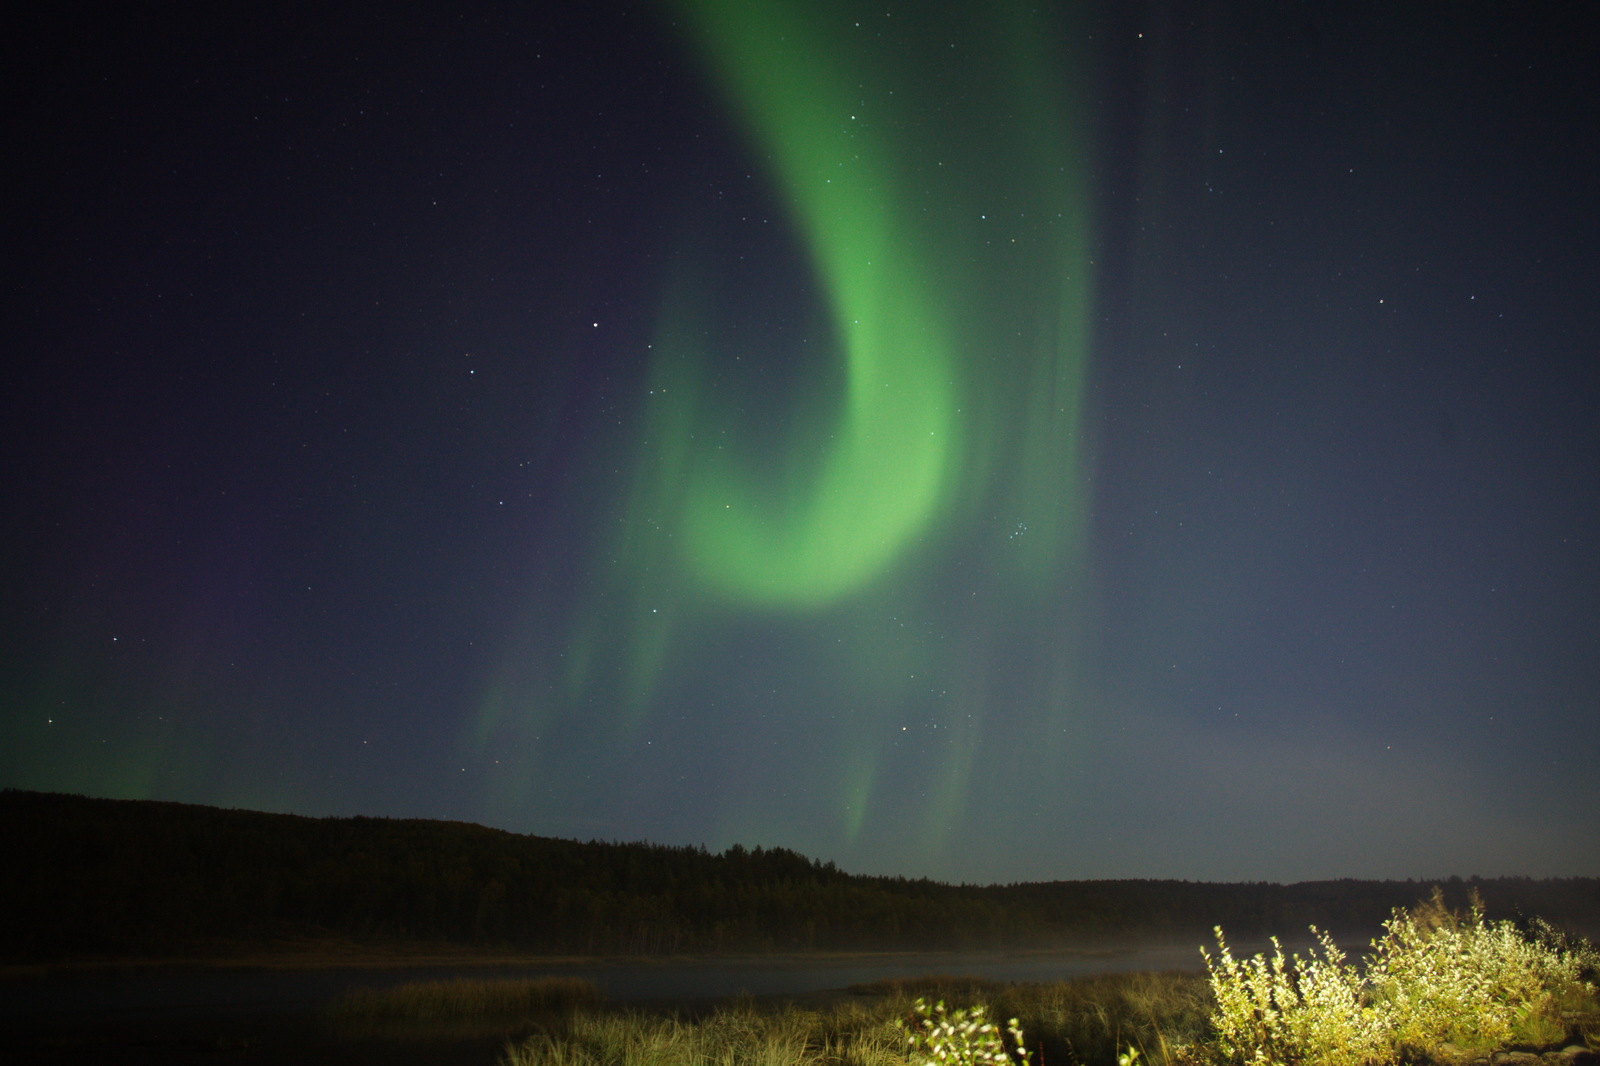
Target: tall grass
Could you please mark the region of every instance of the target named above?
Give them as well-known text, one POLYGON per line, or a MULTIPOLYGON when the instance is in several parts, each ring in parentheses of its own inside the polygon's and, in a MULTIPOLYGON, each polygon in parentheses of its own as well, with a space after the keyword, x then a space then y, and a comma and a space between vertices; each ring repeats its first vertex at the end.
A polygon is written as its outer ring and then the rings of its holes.
POLYGON ((1198 1037, 1207 1017, 1210 996, 1204 977, 1194 974, 1131 973, 1069 982, 1009 984, 972 977, 939 976, 876 982, 851 988, 857 997, 823 1009, 783 1008, 764 1010, 745 1000, 696 1021, 640 1014, 579 1014, 563 1027, 547 1029, 507 1048, 504 1066, 745 1066, 911 1066, 932 1061, 961 1066, 1016 1060, 1022 1043, 1036 1063, 1063 1066, 1079 1063, 1114 1063, 1129 1047, 1144 1051, 1146 1061, 1163 1062, 1170 1043, 1198 1037), (952 1030, 972 1023, 972 1039, 912 1040, 946 1022, 952 1030), (975 1026, 990 1023, 994 1042, 980 1038, 975 1026))
POLYGON ((513 1021, 567 1014, 601 1004, 603 997, 595 982, 579 978, 546 977, 487 980, 460 978, 445 981, 415 982, 384 989, 363 988, 350 991, 333 1002, 329 1012, 334 1021, 348 1025, 378 1025, 390 1023, 415 1023, 513 1021))
POLYGON ((720 1010, 694 1024, 675 1017, 653 1017, 645 1015, 579 1015, 561 1032, 542 1032, 507 1048, 503 1063, 507 1066, 811 1066, 906 1066, 901 1032, 880 1012, 847 1009, 822 1012, 794 1008, 768 1012, 744 1004, 720 1010))
POLYGON ((1136 972, 1104 975, 1066 982, 1009 986, 995 1001, 1000 1016, 1017 1017, 1031 1047, 1039 1048, 1046 1063, 1113 1063, 1130 1048, 1140 1051, 1145 1062, 1164 1063, 1172 1059, 1175 1048, 1197 1043, 1206 1032, 1213 1001, 1206 979, 1199 974, 1176 972, 1136 972))

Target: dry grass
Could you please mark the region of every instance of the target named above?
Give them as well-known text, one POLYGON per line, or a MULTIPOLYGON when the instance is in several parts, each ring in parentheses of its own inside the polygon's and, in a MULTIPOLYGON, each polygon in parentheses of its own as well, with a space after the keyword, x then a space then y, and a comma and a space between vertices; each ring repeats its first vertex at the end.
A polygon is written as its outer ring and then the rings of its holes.
POLYGON ((330 1015, 336 1023, 356 1026, 395 1023, 467 1023, 533 1020, 565 1015, 599 1006, 604 998, 594 982, 579 978, 545 977, 488 980, 460 978, 442 981, 414 982, 383 989, 356 989, 340 997, 330 1008, 330 1015))
POLYGON ((857 998, 818 1011, 791 1006, 762 1011, 751 1001, 737 1002, 696 1020, 637 1013, 577 1014, 561 1027, 553 1026, 507 1048, 504 1066, 736 1066, 907 1066, 912 1061, 906 1035, 918 1020, 917 1001, 945 1003, 951 1012, 983 1007, 998 1026, 1015 1017, 1037 1062, 1066 1066, 1078 1063, 1113 1063, 1130 1047, 1141 1050, 1144 1062, 1166 1063, 1168 1045, 1198 1038, 1210 1010, 1208 985, 1200 974, 1129 973, 1056 983, 1007 983, 969 976, 939 975, 881 981, 851 987, 857 998))

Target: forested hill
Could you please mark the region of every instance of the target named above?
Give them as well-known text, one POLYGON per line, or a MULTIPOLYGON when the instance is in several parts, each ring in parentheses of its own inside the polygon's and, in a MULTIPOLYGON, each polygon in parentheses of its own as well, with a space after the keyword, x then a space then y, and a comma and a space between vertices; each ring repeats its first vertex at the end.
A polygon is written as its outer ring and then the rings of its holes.
MULTIPOLYGON (((126 801, 8 790, 0 794, 0 836, 9 873, 0 878, 0 950, 9 962, 90 955, 173 955, 247 947, 292 938, 335 937, 376 943, 445 942, 534 952, 603 954, 1045 947, 1139 939, 1202 943, 1219 922, 1236 942, 1273 933, 1298 939, 1311 922, 1345 935, 1370 937, 1393 907, 1412 905, 1429 892, 1427 883, 1342 880, 1288 885, 1129 881, 1062 882, 983 887, 850 875, 787 850, 734 847, 718 855, 699 848, 573 841, 519 835, 465 823, 373 818, 313 818, 150 801, 126 801)), ((1444 886, 1451 904, 1464 904, 1470 886, 1479 888, 1493 916, 1541 915, 1591 937, 1600 926, 1600 879, 1453 879, 1444 886)))

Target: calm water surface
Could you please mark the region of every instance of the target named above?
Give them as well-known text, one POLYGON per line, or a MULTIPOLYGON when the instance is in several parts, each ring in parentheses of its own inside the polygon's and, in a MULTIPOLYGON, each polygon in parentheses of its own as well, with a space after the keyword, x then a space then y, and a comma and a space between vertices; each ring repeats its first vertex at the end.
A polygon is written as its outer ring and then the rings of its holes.
POLYGON ((1005 981, 1049 981, 1116 971, 1204 968, 1196 946, 1018 955, 986 954, 942 954, 803 959, 629 962, 531 967, 440 967, 376 970, 161 972, 57 976, 0 983, 0 1019, 8 1028, 29 1019, 75 1015, 99 1019, 152 1020, 209 1015, 314 1011, 350 989, 388 987, 411 981, 473 977, 572 976, 592 979, 614 1003, 710 999, 739 995, 798 995, 887 978, 943 973, 969 975, 1005 981))

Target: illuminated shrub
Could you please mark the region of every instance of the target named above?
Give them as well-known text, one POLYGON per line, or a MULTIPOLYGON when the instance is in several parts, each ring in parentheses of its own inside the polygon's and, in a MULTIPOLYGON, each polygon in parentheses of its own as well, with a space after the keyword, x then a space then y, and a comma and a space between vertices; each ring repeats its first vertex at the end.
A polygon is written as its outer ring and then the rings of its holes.
POLYGON ((1224 1062, 1267 1063, 1322 1063, 1331 1066, 1355 1066, 1388 1060, 1390 1024, 1387 1010, 1369 999, 1361 977, 1328 935, 1312 929, 1324 952, 1320 958, 1314 948, 1307 959, 1286 959, 1275 937, 1270 961, 1260 954, 1244 962, 1235 961, 1218 927, 1219 959, 1205 955, 1217 1004, 1213 1018, 1215 1037, 1212 1057, 1224 1062))
MULTIPOLYGON (((937 1001, 931 1009, 923 998, 918 998, 914 1004, 914 1021, 905 1027, 911 1062, 917 1066, 1011 1066, 1012 1061, 998 1027, 986 1019, 986 1007, 979 1005, 948 1012, 943 1001, 937 1001)), ((1027 1066, 1030 1060, 1017 1019, 1009 1020, 1007 1031, 1014 1040, 1017 1061, 1027 1066)))
POLYGON ((1226 1063, 1350 1066, 1394 1063, 1443 1051, 1445 1044, 1460 1050, 1481 1050, 1519 1043, 1541 1045, 1561 1039, 1567 1031, 1560 1012, 1564 1003, 1593 1000, 1596 988, 1581 978, 1593 964, 1594 949, 1562 940, 1545 926, 1530 938, 1508 922, 1487 923, 1476 897, 1465 917, 1448 911, 1437 888, 1432 899, 1411 912, 1396 909, 1361 970, 1349 964, 1329 936, 1312 928, 1322 951, 1286 960, 1275 938, 1271 959, 1259 954, 1244 962, 1234 960, 1218 927, 1219 958, 1204 953, 1216 1004, 1212 1020, 1214 1041, 1196 1057, 1226 1063))

